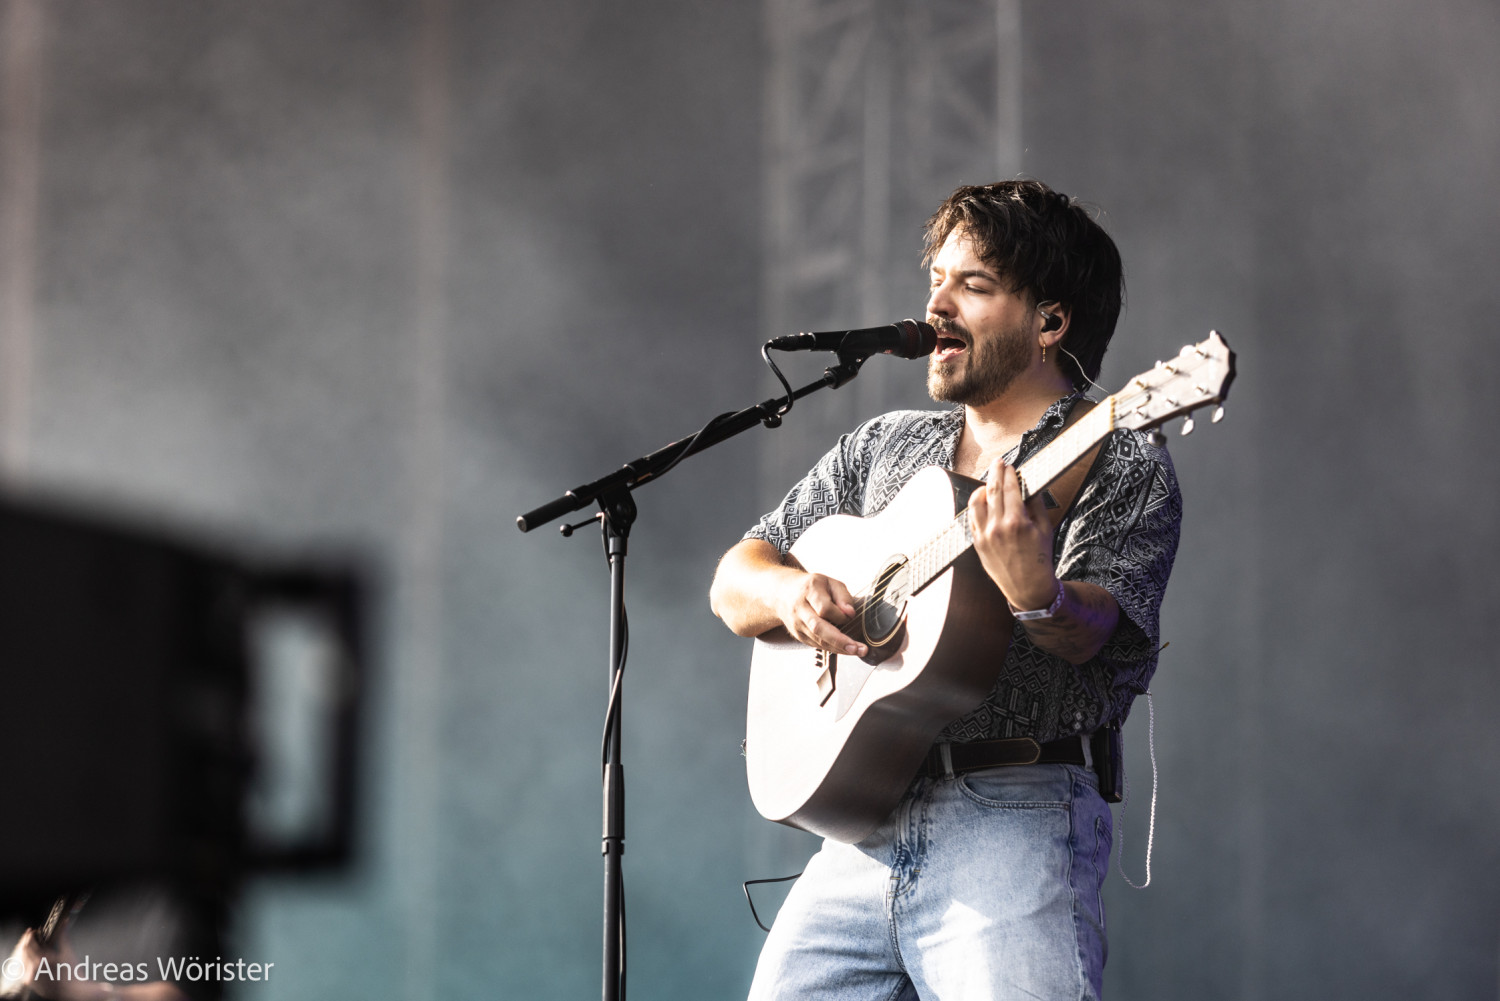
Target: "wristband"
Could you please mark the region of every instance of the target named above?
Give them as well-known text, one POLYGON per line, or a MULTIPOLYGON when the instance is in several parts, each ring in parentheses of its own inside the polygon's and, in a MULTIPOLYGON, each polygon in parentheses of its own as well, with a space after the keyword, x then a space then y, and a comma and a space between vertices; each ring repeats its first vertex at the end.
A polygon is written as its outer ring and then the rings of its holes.
POLYGON ((1059 579, 1057 595, 1047 608, 1029 611, 1019 611, 1007 599, 1007 603, 1011 610, 1015 620, 1021 622, 1049 619, 1055 615, 1062 605, 1065 597, 1065 589, 1063 582, 1059 579))

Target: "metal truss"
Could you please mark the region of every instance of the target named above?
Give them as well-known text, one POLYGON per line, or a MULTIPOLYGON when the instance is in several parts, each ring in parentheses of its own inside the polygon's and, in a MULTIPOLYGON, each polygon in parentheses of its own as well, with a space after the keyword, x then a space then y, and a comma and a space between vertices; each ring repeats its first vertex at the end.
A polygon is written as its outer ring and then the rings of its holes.
MULTIPOLYGON (((960 183, 982 183, 1016 174, 1020 168, 1020 0, 766 0, 771 55, 766 97, 765 184, 766 199, 764 315, 768 336, 806 330, 866 326, 922 314, 927 283, 920 269, 921 225, 944 196, 960 183)), ((815 397, 776 434, 768 437, 762 466, 765 482, 783 490, 807 469, 807 441, 823 449, 856 423, 894 405, 914 405, 924 398, 915 364, 874 358, 855 382, 831 396, 815 397)))

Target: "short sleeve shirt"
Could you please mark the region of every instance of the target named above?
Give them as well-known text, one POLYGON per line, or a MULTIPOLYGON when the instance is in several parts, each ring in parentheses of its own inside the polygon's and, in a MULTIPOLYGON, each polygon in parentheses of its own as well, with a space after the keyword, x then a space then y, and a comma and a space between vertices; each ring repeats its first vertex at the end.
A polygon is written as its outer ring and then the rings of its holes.
MULTIPOLYGON (((1059 527, 1054 548, 1055 572, 1060 579, 1093 583, 1111 592, 1122 612, 1118 628, 1095 657, 1079 666, 1037 648, 1019 622, 996 684, 981 705, 948 725, 938 739, 956 742, 1026 736, 1044 742, 1124 721, 1134 696, 1146 690, 1156 666, 1159 643, 1159 610, 1177 547, 1183 506, 1169 454, 1140 432, 1120 428, 1107 436, 1071 509, 1059 527)), ((931 464, 950 469, 964 419, 962 407, 946 411, 896 411, 868 421, 843 438, 745 537, 766 541, 785 554, 809 524, 834 513, 870 516, 881 512, 914 474, 931 464)), ((1069 396, 1052 405, 1006 460, 1018 466, 1058 435, 1081 396, 1069 396)))

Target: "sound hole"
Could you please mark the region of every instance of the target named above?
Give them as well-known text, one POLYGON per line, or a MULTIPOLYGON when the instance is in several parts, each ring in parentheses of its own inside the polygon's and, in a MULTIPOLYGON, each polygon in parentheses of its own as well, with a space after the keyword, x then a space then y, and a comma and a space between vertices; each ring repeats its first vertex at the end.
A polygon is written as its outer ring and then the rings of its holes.
POLYGON ((861 609, 861 627, 871 652, 863 659, 871 663, 877 663, 889 657, 897 649, 904 621, 905 597, 906 561, 904 557, 889 563, 876 580, 861 609))

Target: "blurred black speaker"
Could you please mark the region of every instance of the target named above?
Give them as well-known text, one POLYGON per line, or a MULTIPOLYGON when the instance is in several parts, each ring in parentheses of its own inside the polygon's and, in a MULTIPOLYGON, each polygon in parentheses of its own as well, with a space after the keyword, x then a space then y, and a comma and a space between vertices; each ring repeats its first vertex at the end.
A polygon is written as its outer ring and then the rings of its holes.
POLYGON ((348 860, 353 838, 355 755, 362 672, 360 576, 347 566, 268 566, 173 534, 0 496, 0 906, 94 884, 144 878, 224 896, 249 869, 330 867, 348 860))

